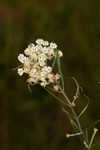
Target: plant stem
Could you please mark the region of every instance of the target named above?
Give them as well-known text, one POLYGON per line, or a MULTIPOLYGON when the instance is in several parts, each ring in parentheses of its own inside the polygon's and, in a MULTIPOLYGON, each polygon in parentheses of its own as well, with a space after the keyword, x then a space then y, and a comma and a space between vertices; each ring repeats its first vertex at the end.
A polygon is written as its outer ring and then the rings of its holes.
POLYGON ((90 147, 88 143, 84 132, 81 126, 80 121, 77 114, 74 109, 71 102, 70 101, 68 97, 64 91, 62 89, 61 91, 62 95, 64 96, 66 100, 69 105, 72 112, 74 118, 77 124, 78 128, 80 132, 81 134, 82 132, 83 141, 84 145, 87 150, 90 150, 90 147))
POLYGON ((92 136, 91 139, 89 146, 89 148, 91 148, 94 138, 98 130, 99 129, 94 128, 94 131, 92 136))

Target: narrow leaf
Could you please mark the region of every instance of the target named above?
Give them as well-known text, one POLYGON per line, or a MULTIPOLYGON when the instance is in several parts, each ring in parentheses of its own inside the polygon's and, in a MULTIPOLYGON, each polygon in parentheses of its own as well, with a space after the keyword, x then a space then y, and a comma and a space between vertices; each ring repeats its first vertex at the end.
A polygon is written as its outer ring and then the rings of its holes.
POLYGON ((89 97, 85 95, 83 95, 87 98, 88 102, 87 105, 86 105, 79 115, 78 117, 80 118, 85 112, 87 110, 89 103, 89 97))
POLYGON ((58 56, 58 50, 57 53, 57 59, 58 71, 61 76, 61 84, 63 91, 64 89, 64 81, 62 72, 61 67, 60 58, 58 56))
POLYGON ((89 103, 88 103, 81 112, 78 117, 79 118, 84 114, 88 107, 89 103))
POLYGON ((87 127, 85 133, 86 131, 86 138, 88 144, 89 142, 88 131, 87 127))
POLYGON ((77 99, 80 94, 80 87, 76 79, 74 78, 76 77, 72 77, 73 81, 75 82, 77 90, 76 88, 76 91, 75 96, 77 99))

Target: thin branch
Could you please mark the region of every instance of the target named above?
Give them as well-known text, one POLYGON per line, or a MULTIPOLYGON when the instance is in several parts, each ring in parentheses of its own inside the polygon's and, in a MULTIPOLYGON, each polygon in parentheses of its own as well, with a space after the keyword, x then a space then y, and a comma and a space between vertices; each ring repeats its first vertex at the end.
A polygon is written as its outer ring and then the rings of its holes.
POLYGON ((94 128, 94 131, 90 141, 89 148, 91 148, 93 141, 95 136, 98 131, 98 129, 96 128, 94 128))
POLYGON ((62 89, 62 93, 64 97, 65 97, 67 101, 70 106, 70 108, 72 112, 74 119, 75 119, 79 129, 80 133, 82 133, 82 134, 84 141, 83 143, 85 143, 84 146, 89 150, 90 150, 90 146, 89 148, 87 141, 85 134, 86 133, 84 133, 82 128, 78 117, 72 105, 72 104, 67 96, 63 90, 62 89))

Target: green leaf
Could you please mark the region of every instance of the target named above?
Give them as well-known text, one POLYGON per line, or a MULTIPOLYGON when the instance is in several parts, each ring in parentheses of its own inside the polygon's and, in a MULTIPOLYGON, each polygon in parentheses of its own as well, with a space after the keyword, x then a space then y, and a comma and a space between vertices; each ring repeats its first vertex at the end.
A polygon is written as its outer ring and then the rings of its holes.
POLYGON ((85 106, 81 112, 78 117, 80 118, 85 112, 87 110, 89 103, 89 97, 85 95, 83 96, 86 97, 88 101, 87 105, 85 106))
POLYGON ((88 144, 89 142, 88 131, 87 127, 85 132, 86 134, 86 138, 88 144))
POLYGON ((57 52, 57 59, 58 71, 61 76, 61 84, 63 91, 64 89, 64 81, 62 72, 61 68, 61 64, 60 59, 58 56, 58 50, 57 52))
POLYGON ((84 114, 88 107, 89 103, 88 103, 81 112, 78 117, 79 118, 84 114))
POLYGON ((75 96, 77 99, 80 94, 80 87, 76 79, 74 78, 76 77, 72 77, 73 81, 75 82, 77 90, 76 88, 76 91, 75 96))

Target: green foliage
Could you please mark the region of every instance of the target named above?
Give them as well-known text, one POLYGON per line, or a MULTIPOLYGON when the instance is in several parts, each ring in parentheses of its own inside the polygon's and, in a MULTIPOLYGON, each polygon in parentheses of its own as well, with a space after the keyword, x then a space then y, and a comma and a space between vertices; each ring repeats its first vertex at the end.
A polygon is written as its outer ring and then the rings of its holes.
POLYGON ((61 65, 60 58, 58 56, 58 52, 57 55, 57 62, 58 68, 58 72, 61 76, 61 86, 64 91, 64 83, 63 74, 61 69, 61 65))

